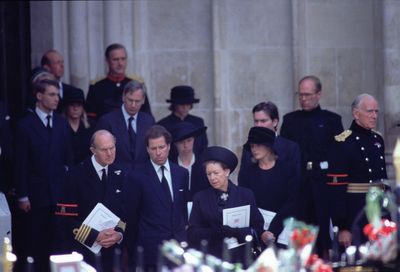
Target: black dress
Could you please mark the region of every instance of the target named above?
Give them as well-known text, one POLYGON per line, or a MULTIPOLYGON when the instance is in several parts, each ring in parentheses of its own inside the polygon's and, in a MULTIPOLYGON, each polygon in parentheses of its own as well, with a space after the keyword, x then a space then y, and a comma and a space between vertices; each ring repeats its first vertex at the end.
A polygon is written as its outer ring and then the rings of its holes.
POLYGON ((90 149, 90 139, 94 130, 90 127, 86 129, 82 122, 80 122, 78 129, 76 132, 71 128, 70 129, 72 141, 73 155, 73 161, 74 165, 75 165, 81 162, 91 154, 90 149))
POLYGON ((192 212, 189 219, 188 240, 190 245, 199 248, 201 240, 208 240, 208 245, 209 253, 217 257, 221 257, 223 240, 226 237, 236 237, 239 243, 244 242, 245 236, 254 233, 259 237, 263 232, 263 228, 264 220, 256 205, 253 193, 246 188, 237 186, 230 182, 228 183, 228 197, 226 201, 221 198, 222 192, 211 187, 198 193, 194 196, 192 212), (250 205, 250 227, 242 228, 231 228, 223 225, 223 209, 243 206, 250 205))
POLYGON ((296 215, 296 203, 299 191, 300 178, 287 170, 286 164, 276 160, 276 164, 271 169, 265 170, 261 169, 257 164, 250 164, 240 172, 238 181, 240 186, 246 187, 252 190, 255 196, 257 207, 277 213, 271 222, 268 230, 278 237, 283 229, 283 223, 285 219, 296 215))

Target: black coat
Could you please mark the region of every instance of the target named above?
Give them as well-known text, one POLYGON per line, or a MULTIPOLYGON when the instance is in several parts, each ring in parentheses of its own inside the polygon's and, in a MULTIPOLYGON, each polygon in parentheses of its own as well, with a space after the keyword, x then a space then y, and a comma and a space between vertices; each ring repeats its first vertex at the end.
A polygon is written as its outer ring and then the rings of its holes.
POLYGON ((365 193, 347 193, 347 183, 362 183, 381 182, 387 178, 385 158, 385 148, 382 136, 373 130, 368 130, 359 126, 354 120, 349 129, 341 135, 351 134, 346 137, 342 137, 338 136, 330 152, 328 178, 328 182, 332 206, 332 215, 334 224, 339 226, 340 229, 344 229, 351 230, 352 225, 358 213, 362 210, 365 205, 365 193))
POLYGON ((3 103, 0 102, 0 191, 6 192, 10 188, 11 184, 12 160, 12 140, 13 138, 11 132, 10 122, 10 118, 7 114, 3 103))
MULTIPOLYGON (((83 245, 74 239, 73 230, 79 227, 97 204, 101 203, 105 206, 123 221, 125 221, 125 215, 123 207, 123 193, 124 173, 121 168, 114 164, 109 165, 107 177, 106 186, 104 187, 92 163, 91 158, 87 158, 69 171, 67 181, 64 187, 62 196, 59 201, 57 213, 59 220, 59 227, 61 229, 59 238, 66 239, 60 243, 62 249, 70 252, 73 250, 82 253, 86 262, 95 266, 94 254, 83 245), (70 207, 74 205, 78 207, 70 207)), ((109 248, 102 248, 101 252, 104 271, 111 271, 113 260, 113 251, 117 244, 109 248)), ((85 244, 91 246, 98 235, 98 231, 91 231, 86 239, 85 244)), ((117 230, 123 233, 122 229, 118 228, 117 230)))
POLYGON ((136 164, 143 163, 148 160, 148 154, 146 149, 145 136, 147 131, 155 122, 152 116, 144 112, 138 112, 136 123, 137 124, 135 149, 134 158, 130 150, 130 140, 126 122, 121 108, 106 114, 99 119, 95 130, 105 129, 112 133, 116 138, 116 157, 115 162, 122 167, 126 172, 134 168, 136 164))
MULTIPOLYGON (((193 124, 197 128, 204 127, 204 120, 200 117, 188 114, 183 121, 178 117, 172 113, 171 114, 157 122, 160 125, 164 126, 171 134, 175 126, 179 123, 185 121, 193 124)), ((203 152, 208 146, 208 140, 206 132, 196 137, 194 142, 193 151, 198 159, 203 152)), ((178 154, 176 147, 171 145, 170 158, 175 161, 178 154)))
POLYGON ((91 154, 90 149, 90 140, 93 133, 93 129, 91 127, 87 128, 86 129, 84 125, 81 121, 78 128, 79 129, 75 132, 71 127, 70 130, 72 140, 73 160, 74 165, 75 165, 81 162, 91 154))
POLYGON ((187 209, 185 198, 188 178, 188 174, 187 170, 169 161, 170 166, 173 192, 173 204, 171 205, 154 168, 149 159, 146 163, 137 166, 134 170, 129 172, 125 180, 125 201, 128 217, 127 224, 128 226, 126 240, 129 251, 130 264, 135 263, 135 250, 137 245, 143 246, 144 250, 144 262, 146 266, 151 266, 156 264, 158 253, 158 246, 165 240, 175 239, 180 242, 186 240, 187 209))
POLYGON ((222 251, 222 245, 224 237, 236 237, 240 242, 244 242, 245 236, 252 233, 251 227, 259 237, 263 232, 264 220, 257 207, 253 193, 249 189, 237 186, 229 181, 228 190, 229 197, 223 208, 232 208, 246 205, 250 205, 250 227, 236 229, 223 226, 222 206, 219 206, 220 200, 220 195, 218 191, 211 187, 200 192, 194 196, 193 205, 189 221, 188 236, 189 245, 199 248, 201 240, 208 240, 209 252, 217 257, 221 257, 222 251))
MULTIPOLYGON (((107 77, 105 78, 92 84, 90 84, 87 97, 87 109, 88 115, 96 120, 105 114, 121 107, 122 103, 122 96, 123 90, 125 85, 133 79, 126 77, 119 83, 114 82, 107 77)), ((142 112, 149 113, 147 114, 152 115, 149 101, 147 95, 145 97, 145 101, 140 110, 142 112)))
POLYGON ((256 201, 258 207, 276 213, 276 215, 271 222, 268 231, 269 229, 277 238, 283 229, 283 223, 286 218, 295 216, 297 212, 296 210, 297 198, 299 194, 300 176, 293 175, 293 173, 289 171, 286 164, 279 161, 277 161, 274 167, 268 170, 262 170, 257 164, 253 163, 242 169, 239 174, 238 182, 239 186, 247 187, 254 193, 256 201))
POLYGON ((65 175, 68 169, 72 164, 71 141, 68 122, 54 111, 53 116, 53 126, 50 133, 35 112, 27 114, 17 125, 15 143, 15 154, 17 163, 15 166, 15 176, 17 197, 21 197, 28 196, 33 209, 37 207, 49 207, 54 205, 60 196, 62 186, 65 180, 65 175))

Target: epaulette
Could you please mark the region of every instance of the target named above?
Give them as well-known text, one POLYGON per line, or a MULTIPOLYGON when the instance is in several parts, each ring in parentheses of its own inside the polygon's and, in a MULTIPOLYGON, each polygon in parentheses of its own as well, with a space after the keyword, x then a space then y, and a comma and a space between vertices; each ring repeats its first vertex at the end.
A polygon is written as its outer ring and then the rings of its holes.
POLYGON ((340 134, 335 136, 335 140, 338 142, 344 142, 348 136, 349 137, 352 133, 352 131, 350 130, 346 130, 344 131, 340 134))
POLYGON ((144 78, 138 75, 132 74, 134 75, 128 75, 127 77, 131 79, 139 82, 140 83, 145 83, 144 78))
POLYGON ((380 132, 373 129, 372 128, 372 132, 373 132, 378 135, 382 137, 383 137, 381 133, 380 132))
POLYGON ((98 82, 106 78, 106 76, 101 76, 95 79, 90 82, 90 85, 94 85, 98 82))

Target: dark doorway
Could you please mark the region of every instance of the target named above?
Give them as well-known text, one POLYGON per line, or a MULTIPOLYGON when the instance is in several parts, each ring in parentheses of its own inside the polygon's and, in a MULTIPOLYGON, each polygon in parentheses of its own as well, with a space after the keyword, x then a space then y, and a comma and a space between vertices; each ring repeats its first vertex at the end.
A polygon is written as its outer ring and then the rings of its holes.
POLYGON ((26 101, 26 97, 28 93, 28 84, 31 64, 30 15, 30 6, 29 1, 0 1, 0 101, 3 101, 14 123, 24 112, 26 101))

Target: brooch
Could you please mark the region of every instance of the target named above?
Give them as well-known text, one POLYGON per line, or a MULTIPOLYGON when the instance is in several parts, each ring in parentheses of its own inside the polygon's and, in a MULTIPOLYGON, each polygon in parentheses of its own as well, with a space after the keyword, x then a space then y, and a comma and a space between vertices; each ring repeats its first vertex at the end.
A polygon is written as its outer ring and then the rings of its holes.
POLYGON ((222 200, 227 201, 229 195, 227 194, 229 193, 222 193, 220 197, 222 200))

